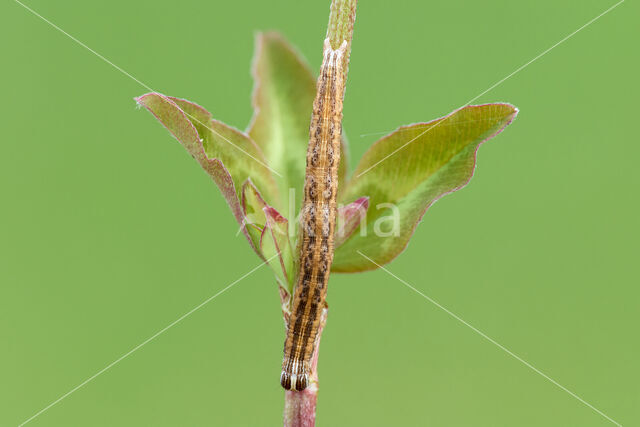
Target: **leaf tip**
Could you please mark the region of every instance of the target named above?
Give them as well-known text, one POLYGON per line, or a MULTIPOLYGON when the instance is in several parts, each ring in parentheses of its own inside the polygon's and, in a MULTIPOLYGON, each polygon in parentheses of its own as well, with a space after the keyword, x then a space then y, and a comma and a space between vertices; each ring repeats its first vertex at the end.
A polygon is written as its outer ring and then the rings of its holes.
POLYGON ((276 209, 270 206, 265 206, 264 208, 263 206, 263 211, 267 217, 267 218, 272 220, 276 222, 277 223, 286 223, 287 221, 276 209))
POLYGON ((366 197, 362 197, 356 200, 354 203, 357 207, 357 208, 361 208, 368 209, 369 205, 369 196, 364 196, 366 197))

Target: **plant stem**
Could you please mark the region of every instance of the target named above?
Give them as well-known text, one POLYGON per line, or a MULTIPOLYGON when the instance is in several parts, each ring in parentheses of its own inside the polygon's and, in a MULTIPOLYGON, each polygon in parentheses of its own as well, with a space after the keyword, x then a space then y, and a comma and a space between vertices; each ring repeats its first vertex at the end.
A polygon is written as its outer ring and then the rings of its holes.
POLYGON ((332 48, 336 49, 341 45, 343 41, 347 40, 347 47, 343 65, 344 81, 346 84, 346 80, 351 49, 351 44, 353 36, 353 32, 356 15, 357 0, 332 0, 329 20, 327 32, 327 36, 330 40, 332 48))
MULTIPOLYGON (((308 387, 302 391, 285 391, 284 427, 315 427, 317 395, 318 391, 318 379, 317 368, 320 340, 327 318, 328 310, 325 306, 322 312, 320 323, 315 342, 313 356, 311 362, 310 379, 308 387)), ((357 0, 332 0, 327 35, 333 49, 338 49, 343 42, 347 41, 347 47, 343 62, 342 69, 345 83, 348 70, 356 11, 357 0)), ((281 298, 283 302, 283 308, 287 306, 285 298, 291 303, 290 297, 281 293, 281 298)), ((289 322, 287 310, 283 309, 285 323, 289 322)))
POLYGON ((318 384, 317 363, 318 361, 320 338, 326 322, 328 310, 326 307, 322 313, 320 324, 314 350, 314 355, 311 362, 310 384, 304 391, 285 391, 284 423, 284 427, 314 427, 315 425, 318 384))

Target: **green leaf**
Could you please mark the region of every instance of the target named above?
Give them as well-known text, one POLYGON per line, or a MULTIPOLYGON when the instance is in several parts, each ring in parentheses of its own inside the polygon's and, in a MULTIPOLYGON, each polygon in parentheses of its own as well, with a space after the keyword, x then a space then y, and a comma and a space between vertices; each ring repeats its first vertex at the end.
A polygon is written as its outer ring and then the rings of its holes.
POLYGON ((337 218, 335 230, 335 237, 334 244, 336 248, 343 244, 358 228, 362 220, 366 217, 366 213, 369 206, 369 201, 368 197, 362 197, 347 205, 339 207, 337 214, 337 218))
POLYGON ((174 102, 185 112, 203 140, 203 144, 207 157, 220 159, 229 170, 233 179, 236 189, 240 189, 243 183, 250 178, 256 187, 264 194, 267 201, 272 204, 276 203, 279 199, 276 183, 261 150, 248 135, 234 128, 214 119, 208 111, 196 104, 189 101, 177 98, 168 97, 174 102))
POLYGON ((294 274, 293 270, 294 262, 294 257, 288 231, 288 221, 273 208, 268 206, 262 209, 266 218, 266 223, 261 237, 260 246, 261 251, 283 286, 291 293, 293 286, 294 274))
POLYGON ((341 200, 351 200, 363 196, 370 197, 370 204, 367 214, 365 229, 353 234, 346 242, 336 249, 332 270, 336 272, 354 272, 375 269, 375 265, 362 256, 358 250, 381 265, 388 263, 405 249, 412 234, 427 209, 442 196, 465 186, 473 175, 476 159, 476 152, 480 144, 501 132, 515 117, 518 110, 510 104, 488 104, 461 108, 444 117, 428 123, 422 123, 402 127, 378 141, 363 156, 351 180, 341 193, 341 200), (397 223, 393 219, 393 213, 397 213, 397 223))
POLYGON ((263 209, 269 205, 264 200, 262 196, 251 180, 249 178, 243 185, 241 203, 245 218, 245 222, 247 230, 256 248, 260 248, 260 242, 265 225, 267 222, 263 209))
POLYGON ((243 228, 243 232, 257 251, 244 225, 244 214, 240 205, 237 190, 246 179, 251 178, 261 190, 273 198, 278 197, 274 181, 269 170, 264 166, 265 160, 260 150, 247 135, 211 118, 210 114, 201 107, 188 101, 169 97, 156 93, 150 93, 135 99, 139 105, 143 106, 155 116, 187 150, 216 183, 224 196, 238 222, 243 228))
MULTIPOLYGON (((302 199, 311 112, 316 90, 316 80, 310 68, 298 52, 277 32, 258 33, 252 73, 255 83, 253 95, 254 114, 247 132, 263 151, 269 165, 283 176, 277 180, 281 199, 279 203, 269 201, 288 217, 293 218, 300 208, 302 199), (293 206, 289 206, 289 189, 295 189, 293 206)), ((343 140, 340 180, 345 178, 347 169, 347 150, 343 140)))
POLYGON ((267 204, 249 178, 242 186, 242 206, 245 217, 246 228, 251 239, 269 265, 275 273, 279 283, 288 292, 292 291, 294 274, 293 268, 294 264, 294 255, 288 232, 288 221, 275 209, 267 204))

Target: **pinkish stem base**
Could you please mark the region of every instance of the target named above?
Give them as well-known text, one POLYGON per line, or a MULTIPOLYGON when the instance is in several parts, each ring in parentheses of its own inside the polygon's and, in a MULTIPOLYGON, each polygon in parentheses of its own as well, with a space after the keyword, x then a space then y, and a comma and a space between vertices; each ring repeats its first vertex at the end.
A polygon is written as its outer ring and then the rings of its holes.
POLYGON ((284 427, 315 427, 317 395, 318 391, 318 382, 317 365, 319 352, 320 338, 326 322, 328 311, 325 307, 322 313, 320 324, 314 350, 314 354, 311 363, 310 384, 304 391, 285 391, 284 423, 284 427))
POLYGON ((311 390, 307 389, 301 392, 293 391, 286 391, 285 394, 284 421, 284 427, 315 427, 317 390, 311 390))

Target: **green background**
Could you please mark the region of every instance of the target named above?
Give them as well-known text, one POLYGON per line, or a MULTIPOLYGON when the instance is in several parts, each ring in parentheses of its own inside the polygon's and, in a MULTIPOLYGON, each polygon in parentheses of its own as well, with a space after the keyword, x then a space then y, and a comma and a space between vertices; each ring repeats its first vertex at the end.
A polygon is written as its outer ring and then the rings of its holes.
MULTIPOLYGON (((147 112, 136 109, 132 98, 148 91, 9 0, 0 5, 1 94, 0 193, 0 426, 17 425, 260 263, 238 229, 220 193, 185 151, 147 112)), ((509 101, 520 108, 520 115, 504 133, 480 149, 476 174, 469 187, 440 201, 427 212, 407 251, 387 268, 621 424, 640 425, 638 245, 638 94, 638 4, 629 0, 475 102, 509 101)), ((382 271, 353 275, 333 275, 329 293, 330 313, 320 356, 318 426, 603 426, 613 424, 382 271)), ((345 106, 344 126, 351 143, 351 167, 377 136, 359 136, 441 116, 463 104, 614 4, 608 1, 360 1, 345 106)), ((32 426, 274 426, 281 423, 283 393, 278 383, 284 334, 273 273, 262 268, 32 421, 32 426)), ((91 2, 28 0, 28 5, 157 91, 199 102, 221 120, 244 130, 251 115, 249 67, 256 30, 280 29, 318 69, 328 14, 329 1, 134 1, 91 2)))

